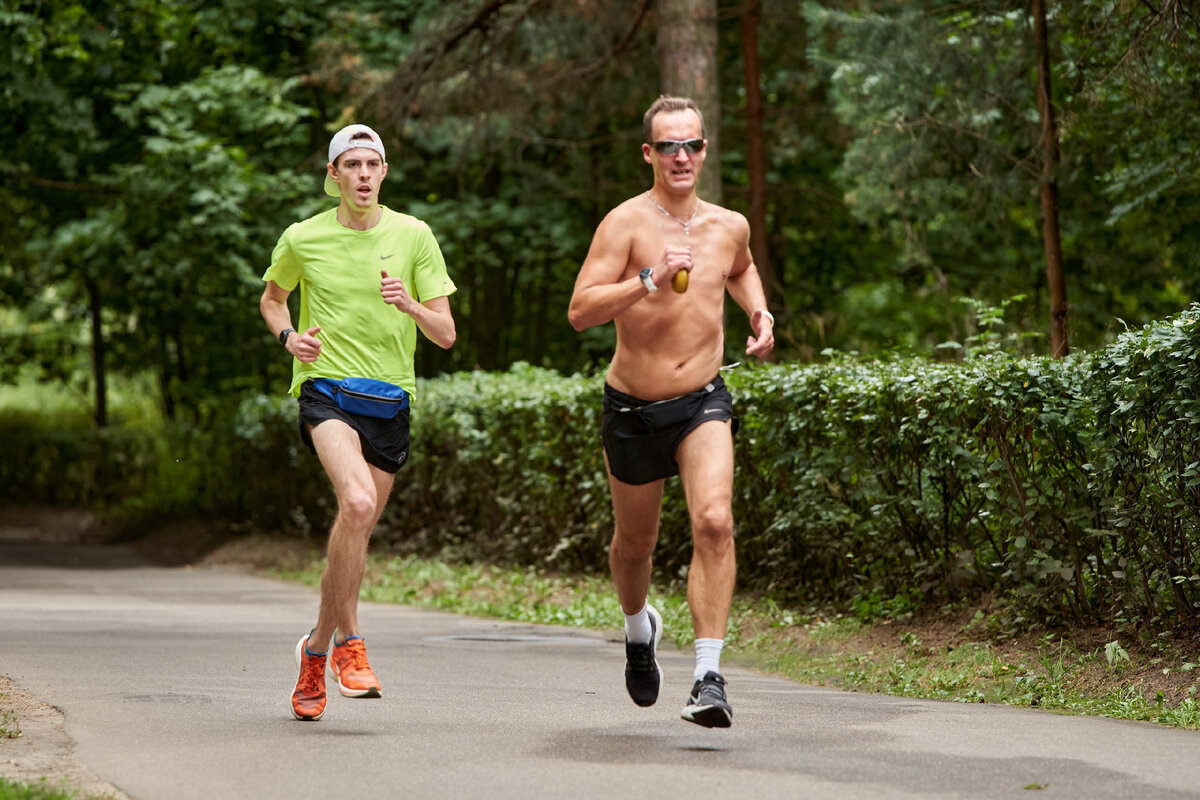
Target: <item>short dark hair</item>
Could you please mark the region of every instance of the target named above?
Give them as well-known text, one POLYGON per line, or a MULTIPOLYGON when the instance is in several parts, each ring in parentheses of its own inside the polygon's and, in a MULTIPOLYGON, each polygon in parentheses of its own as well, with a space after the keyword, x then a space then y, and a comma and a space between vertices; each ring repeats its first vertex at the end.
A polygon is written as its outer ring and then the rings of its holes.
POLYGON ((643 119, 643 140, 648 143, 652 140, 652 125, 654 117, 660 112, 671 112, 691 109, 697 114, 701 125, 701 137, 706 139, 703 114, 691 98, 660 95, 651 105, 645 113, 643 119))

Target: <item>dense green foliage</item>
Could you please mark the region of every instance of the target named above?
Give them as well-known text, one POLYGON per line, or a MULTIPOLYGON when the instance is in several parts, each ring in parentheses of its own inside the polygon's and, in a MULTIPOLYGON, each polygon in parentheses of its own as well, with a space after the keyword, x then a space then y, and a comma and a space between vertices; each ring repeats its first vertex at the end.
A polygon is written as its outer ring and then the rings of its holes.
MULTIPOLYGON (((930 299, 971 296, 992 301, 1023 294, 1021 327, 1026 331, 1046 330, 1045 268, 1039 204, 1040 136, 1028 2, 985 0, 964 5, 930 2, 880 6, 881 14, 840 12, 834 3, 806 6, 820 45, 813 54, 830 76, 833 112, 854 131, 838 170, 850 214, 897 246, 889 280, 871 285, 871 294, 855 300, 860 311, 878 311, 855 325, 859 338, 885 337, 914 345, 931 326, 952 338, 962 337, 960 320, 939 313, 936 303, 913 303, 914 295, 930 299)), ((1193 58, 1200 35, 1196 12, 1181 3, 1086 2, 1049 4, 1053 97, 1060 126, 1062 162, 1056 175, 1073 339, 1090 348, 1114 335, 1114 316, 1140 323, 1175 312, 1197 295, 1196 226, 1188 224, 1200 214, 1200 191, 1193 144, 1200 134, 1196 114, 1183 108, 1193 102, 1200 63, 1193 58)))
MULTIPOLYGON (((321 535, 332 511, 327 481, 295 435, 295 404, 279 397, 291 367, 264 327, 256 305, 273 243, 286 225, 329 206, 318 187, 329 133, 351 120, 373 124, 387 141, 390 170, 382 202, 430 222, 460 291, 451 299, 460 334, 454 349, 419 348, 418 456, 402 475, 382 530, 391 549, 600 570, 611 517, 597 433, 599 374, 615 343, 612 325, 572 332, 565 308, 593 230, 610 208, 649 185, 640 153, 640 115, 659 90, 653 1, 363 0, 350 8, 268 0, 138 0, 130 3, 0 0, 0 214, 0 385, 35 377, 86 398, 77 414, 33 409, 0 413, 0 500, 98 506, 123 519, 166 514, 321 535), (136 386, 161 413, 123 418, 105 410, 114 384, 136 386)), ((745 426, 739 440, 737 509, 743 585, 874 609, 989 593, 1038 618, 1192 622, 1196 613, 1200 458, 1195 449, 1194 309, 1171 319, 1200 293, 1200 20, 1179 0, 1049 3, 1050 73, 1063 159, 1056 174, 1074 356, 1062 364, 1038 358, 1048 324, 1039 192, 1042 162, 1032 27, 1025 1, 763 0, 758 42, 765 116, 760 130, 747 118, 740 2, 717 0, 721 108, 705 110, 720 132, 724 203, 747 212, 751 171, 746 142, 762 133, 767 191, 766 245, 780 364, 731 374, 745 426), (1000 339, 998 309, 1007 309, 1016 325, 1000 339)), ((682 496, 669 485, 658 568, 671 579, 685 571, 690 547, 682 496)), ((730 360, 746 329, 743 315, 728 315, 730 360)))
MULTIPOLYGON (((990 594, 1037 621, 1125 621, 1160 626, 1191 625, 1200 600, 1200 393, 1200 305, 1166 322, 1126 332, 1102 352, 1063 360, 1005 355, 985 346, 962 365, 909 358, 869 360, 834 357, 820 364, 735 370, 728 377, 743 425, 738 437, 735 500, 741 585, 783 597, 836 600, 864 614, 990 594)), ((422 382, 414 415, 414 457, 401 473, 378 536, 389 551, 603 573, 612 517, 598 434, 601 380, 519 365, 504 373, 467 372, 422 382)), ((168 426, 162 430, 40 431, 26 418, 4 418, 1 431, 9 453, 0 470, 4 501, 101 504, 117 515, 198 515, 227 524, 321 535, 331 516, 331 493, 317 463, 298 442, 294 403, 251 395, 241 401, 236 413, 215 413, 204 427, 168 426)), ((656 568, 667 581, 685 573, 690 554, 690 531, 677 480, 667 490, 656 568)))
MULTIPOLYGON (((255 305, 273 242, 287 224, 327 206, 317 187, 329 133, 351 118, 374 124, 388 142, 391 170, 382 200, 431 222, 460 290, 453 300, 461 337, 451 352, 426 347, 418 355, 419 374, 502 368, 521 361, 566 373, 593 368, 612 353, 608 326, 577 335, 566 325, 565 306, 592 231, 610 207, 647 187, 650 175, 638 152, 641 112, 658 91, 654 2, 507 0, 363 0, 350 9, 268 0, 212 4, 181 0, 88 4, 72 0, 0 0, 0 74, 8 88, 0 97, 0 380, 13 380, 17 365, 37 365, 40 376, 94 393, 106 375, 152 374, 165 415, 199 421, 208 397, 280 385, 289 366, 269 340, 255 305)), ((896 350, 931 355, 937 344, 970 336, 976 323, 960 296, 995 305, 1015 296, 1023 333, 1047 329, 1038 204, 1038 130, 1028 9, 1018 0, 802 3, 764 0, 759 30, 768 206, 766 232, 781 361, 812 359, 824 347, 875 354, 896 350)), ((1196 295, 1200 182, 1197 177, 1199 30, 1193 8, 1176 0, 1050 3, 1053 84, 1063 140, 1059 183, 1072 331, 1080 347, 1099 347, 1120 332, 1116 317, 1136 326, 1176 312, 1196 295)), ((727 205, 745 212, 749 172, 739 3, 717 0, 722 108, 705 110, 721 127, 721 175, 727 205)))

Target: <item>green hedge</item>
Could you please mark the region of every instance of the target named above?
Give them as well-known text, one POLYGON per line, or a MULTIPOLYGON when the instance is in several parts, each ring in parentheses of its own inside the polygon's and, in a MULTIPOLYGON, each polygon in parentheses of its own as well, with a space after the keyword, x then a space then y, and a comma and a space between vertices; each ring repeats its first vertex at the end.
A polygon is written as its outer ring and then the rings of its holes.
MULTIPOLYGON (((740 583, 781 597, 843 602, 870 611, 989 593, 1039 621, 1123 620, 1185 625, 1196 619, 1200 501, 1200 305, 1171 320, 1126 333, 1101 352, 1055 360, 988 355, 957 363, 834 357, 824 364, 744 367, 727 375, 743 427, 738 437, 735 497, 740 583)), ((601 377, 568 377, 520 364, 504 374, 466 373, 421 382, 413 422, 414 455, 402 472, 377 536, 390 549, 583 571, 605 571, 612 516, 599 439, 601 377)), ((332 495, 317 463, 296 436, 295 404, 286 398, 247 397, 211 408, 199 425, 155 431, 45 431, 20 420, 0 419, 7 450, 0 476, 7 500, 97 505, 127 515, 199 516, 235 524, 321 536, 333 512, 332 495)), ((656 568, 665 579, 684 575, 691 551, 686 511, 677 480, 668 482, 656 568)))
POLYGON ((0 412, 0 436, 5 454, 0 463, 0 503, 92 508, 134 530, 146 519, 199 518, 219 524, 322 535, 333 513, 333 501, 321 469, 298 439, 296 405, 288 398, 253 396, 242 399, 230 398, 202 406, 193 422, 94 429, 88 419, 72 416, 0 412))
POLYGON ((915 595, 938 599, 985 591, 1023 594, 1033 605, 1083 612, 1092 606, 1084 574, 1085 546, 1099 510, 1087 492, 1087 432, 1091 417, 1079 389, 1080 363, 988 357, 957 366, 910 360, 865 364, 847 360, 801 370, 756 370, 738 381, 739 408, 746 416, 745 438, 738 447, 740 528, 746 532, 741 550, 745 570, 761 570, 767 586, 837 597, 915 595))

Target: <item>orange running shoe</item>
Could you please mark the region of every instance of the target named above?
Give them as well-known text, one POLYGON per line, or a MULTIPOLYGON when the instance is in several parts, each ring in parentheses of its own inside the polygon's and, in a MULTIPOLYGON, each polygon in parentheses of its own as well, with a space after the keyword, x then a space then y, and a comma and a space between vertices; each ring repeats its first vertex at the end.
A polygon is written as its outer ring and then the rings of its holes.
POLYGON ((291 697, 291 711, 297 720, 319 720, 325 710, 327 699, 325 684, 325 674, 327 654, 316 655, 307 651, 306 644, 309 639, 309 634, 300 639, 296 647, 296 660, 299 671, 299 675, 296 687, 291 697))
POLYGON ((331 657, 329 661, 331 670, 338 682, 339 691, 343 696, 350 697, 376 698, 381 696, 381 686, 368 662, 363 639, 360 635, 349 636, 342 643, 338 644, 335 634, 331 657))

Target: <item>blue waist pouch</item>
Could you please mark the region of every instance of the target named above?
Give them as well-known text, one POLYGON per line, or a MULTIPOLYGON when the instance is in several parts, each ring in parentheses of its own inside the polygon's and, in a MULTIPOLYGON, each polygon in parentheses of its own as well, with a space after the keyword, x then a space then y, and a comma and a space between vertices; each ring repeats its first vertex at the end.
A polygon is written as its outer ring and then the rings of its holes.
POLYGON ((409 395, 403 388, 386 382, 367 378, 348 377, 339 381, 325 378, 313 379, 314 387, 335 401, 341 409, 350 413, 377 418, 390 419, 409 406, 409 395))

